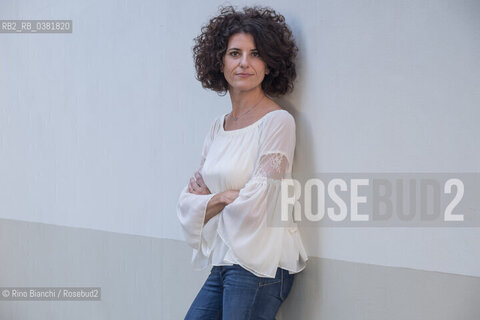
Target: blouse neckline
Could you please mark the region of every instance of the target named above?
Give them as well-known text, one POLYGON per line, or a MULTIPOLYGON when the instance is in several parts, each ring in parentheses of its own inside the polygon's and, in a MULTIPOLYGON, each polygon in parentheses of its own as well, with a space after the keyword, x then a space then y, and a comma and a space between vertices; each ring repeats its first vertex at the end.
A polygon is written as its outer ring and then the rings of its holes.
POLYGON ((267 118, 270 114, 275 112, 282 111, 286 112, 286 110, 282 109, 278 109, 268 112, 260 118, 251 124, 241 128, 232 130, 225 130, 224 127, 225 121, 225 117, 230 113, 225 113, 221 118, 220 132, 224 134, 235 134, 243 132, 258 125, 262 121, 267 118))

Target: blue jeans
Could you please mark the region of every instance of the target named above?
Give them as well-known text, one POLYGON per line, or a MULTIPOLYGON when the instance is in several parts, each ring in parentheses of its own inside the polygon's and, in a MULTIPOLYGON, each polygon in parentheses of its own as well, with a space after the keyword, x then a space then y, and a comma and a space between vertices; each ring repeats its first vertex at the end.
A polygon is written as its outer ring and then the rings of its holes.
POLYGON ((193 302, 185 318, 185 320, 274 320, 277 312, 281 304, 287 297, 293 284, 294 279, 294 275, 285 270, 278 267, 275 278, 258 277, 240 266, 236 264, 232 266, 213 266, 209 276, 193 302))

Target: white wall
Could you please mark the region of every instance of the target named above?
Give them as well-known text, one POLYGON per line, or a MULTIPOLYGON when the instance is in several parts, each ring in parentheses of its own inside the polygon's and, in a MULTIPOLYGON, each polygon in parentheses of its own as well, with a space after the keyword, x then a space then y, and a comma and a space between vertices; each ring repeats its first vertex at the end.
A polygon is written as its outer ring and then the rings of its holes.
MULTIPOLYGON (((73 19, 73 34, 0 34, 0 218, 5 218, 166 238, 182 239, 174 210, 178 194, 199 162, 201 144, 212 119, 230 108, 230 99, 204 90, 194 78, 191 48, 200 28, 216 11, 219 1, 150 1, 142 3, 131 1, 29 1, 9 1, 0 3, 1 18, 6 19, 73 19)), ((293 30, 300 48, 297 91, 278 102, 293 109, 297 120, 297 146, 295 170, 305 172, 480 172, 479 130, 480 76, 480 1, 307 1, 295 2, 285 1, 261 1, 283 13, 293 30)), ((480 231, 472 228, 442 229, 343 229, 303 229, 309 254, 327 258, 480 276, 480 231)), ((256 3, 249 1, 231 1, 236 4, 256 3)))

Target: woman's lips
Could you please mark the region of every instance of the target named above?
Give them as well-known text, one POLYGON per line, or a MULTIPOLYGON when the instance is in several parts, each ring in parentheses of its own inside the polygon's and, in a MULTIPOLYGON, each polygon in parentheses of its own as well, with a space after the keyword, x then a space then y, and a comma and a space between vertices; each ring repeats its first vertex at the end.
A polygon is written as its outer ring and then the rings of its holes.
POLYGON ((242 77, 248 77, 253 75, 254 74, 239 73, 240 74, 236 74, 237 76, 242 77))

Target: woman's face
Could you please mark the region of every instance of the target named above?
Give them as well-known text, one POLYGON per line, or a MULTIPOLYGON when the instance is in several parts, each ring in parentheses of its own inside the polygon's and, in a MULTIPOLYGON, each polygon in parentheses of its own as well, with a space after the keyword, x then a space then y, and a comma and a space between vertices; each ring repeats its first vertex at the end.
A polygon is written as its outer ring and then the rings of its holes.
POLYGON ((229 91, 235 90, 242 91, 249 91, 260 86, 265 76, 269 71, 266 65, 259 55, 255 47, 253 35, 244 33, 238 33, 231 36, 229 40, 226 52, 223 58, 223 63, 224 67, 222 71, 229 85, 229 91))

